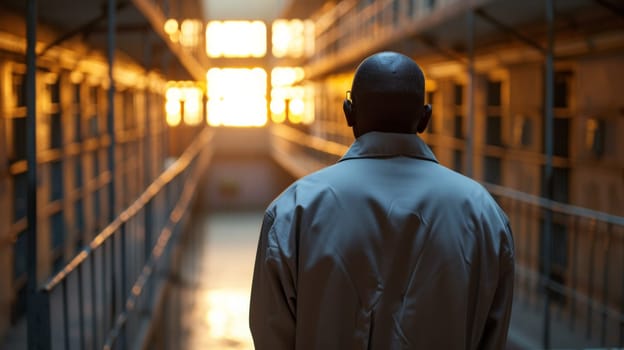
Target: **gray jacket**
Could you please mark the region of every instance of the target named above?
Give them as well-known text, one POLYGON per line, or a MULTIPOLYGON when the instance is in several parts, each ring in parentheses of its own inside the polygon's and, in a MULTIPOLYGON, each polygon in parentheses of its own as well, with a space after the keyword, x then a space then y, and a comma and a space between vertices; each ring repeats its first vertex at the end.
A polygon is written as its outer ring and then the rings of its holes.
POLYGON ((360 136, 338 163, 296 181, 267 208, 261 230, 254 272, 250 311, 250 325, 256 350, 312 349, 502 349, 505 345, 511 309, 514 268, 514 247, 507 217, 485 189, 474 181, 440 165, 424 142, 416 135, 371 132, 360 136))

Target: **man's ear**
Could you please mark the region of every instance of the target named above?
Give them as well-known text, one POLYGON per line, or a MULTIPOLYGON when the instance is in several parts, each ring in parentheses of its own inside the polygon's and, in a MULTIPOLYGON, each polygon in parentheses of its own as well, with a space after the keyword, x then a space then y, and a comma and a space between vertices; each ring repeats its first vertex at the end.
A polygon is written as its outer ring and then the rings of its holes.
POLYGON ((355 118, 354 117, 354 110, 352 102, 347 99, 346 98, 343 102, 343 109, 347 123, 349 127, 353 127, 354 125, 355 118))
POLYGON ((425 131, 430 121, 432 113, 432 107, 429 103, 424 106, 424 110, 422 115, 419 121, 418 122, 417 129, 417 133, 421 133, 425 131))

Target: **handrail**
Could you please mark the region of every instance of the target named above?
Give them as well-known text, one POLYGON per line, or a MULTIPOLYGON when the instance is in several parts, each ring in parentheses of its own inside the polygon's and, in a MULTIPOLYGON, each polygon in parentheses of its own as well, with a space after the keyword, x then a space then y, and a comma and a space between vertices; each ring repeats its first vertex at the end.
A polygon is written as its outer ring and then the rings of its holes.
POLYGON ((272 127, 275 135, 287 140, 309 147, 328 154, 340 157, 348 150, 348 146, 337 142, 329 141, 317 136, 310 135, 296 129, 288 127, 284 125, 276 125, 272 127))
POLYGON ((185 186, 183 193, 176 206, 169 216, 168 224, 162 229, 158 239, 155 244, 148 260, 130 290, 130 294, 125 302, 125 309, 118 315, 113 327, 106 338, 104 345, 104 350, 110 350, 118 338, 127 322, 129 313, 134 310, 137 305, 138 298, 141 296, 150 277, 155 270, 158 262, 173 235, 174 227, 179 223, 183 216, 183 213, 187 211, 194 193, 194 186, 185 186))
POLYGON ((97 248, 116 233, 124 223, 125 223, 137 213, 161 191, 163 187, 169 183, 187 168, 193 159, 199 154, 202 149, 212 138, 214 134, 208 130, 204 130, 185 152, 175 162, 156 178, 150 186, 139 196, 136 201, 120 214, 106 227, 77 255, 60 271, 56 275, 52 276, 42 289, 48 293, 52 290, 73 271, 79 267, 93 252, 97 248))
POLYGON ((582 207, 559 202, 506 187, 494 184, 483 182, 480 183, 491 193, 511 198, 525 203, 543 207, 558 213, 585 218, 585 219, 601 221, 611 225, 624 226, 624 217, 593 210, 582 207))

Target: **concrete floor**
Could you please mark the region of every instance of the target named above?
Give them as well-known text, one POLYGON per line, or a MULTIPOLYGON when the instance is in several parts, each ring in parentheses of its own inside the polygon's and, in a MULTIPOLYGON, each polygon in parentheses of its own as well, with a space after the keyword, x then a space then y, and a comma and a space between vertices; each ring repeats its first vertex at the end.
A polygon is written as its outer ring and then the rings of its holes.
POLYGON ((180 278, 182 282, 173 293, 174 301, 168 304, 181 315, 179 324, 180 336, 177 349, 211 349, 222 350, 235 349, 239 350, 253 349, 252 341, 248 325, 249 300, 254 261, 263 214, 262 212, 216 212, 194 220, 187 246, 181 259, 180 278))

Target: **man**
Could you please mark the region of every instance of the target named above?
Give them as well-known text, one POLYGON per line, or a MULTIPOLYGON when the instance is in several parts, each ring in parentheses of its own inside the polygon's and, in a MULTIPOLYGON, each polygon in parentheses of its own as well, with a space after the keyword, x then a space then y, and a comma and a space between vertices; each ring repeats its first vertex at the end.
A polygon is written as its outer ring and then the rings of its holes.
POLYGON ((356 70, 350 98, 343 103, 348 125, 352 127, 356 140, 338 163, 296 181, 268 207, 261 230, 251 296, 250 324, 256 350, 304 349, 502 349, 505 345, 511 308, 514 266, 512 235, 505 215, 485 189, 477 183, 438 164, 432 152, 416 134, 424 131, 431 115, 431 105, 424 105, 424 74, 410 58, 397 53, 383 52, 365 59, 356 70))

